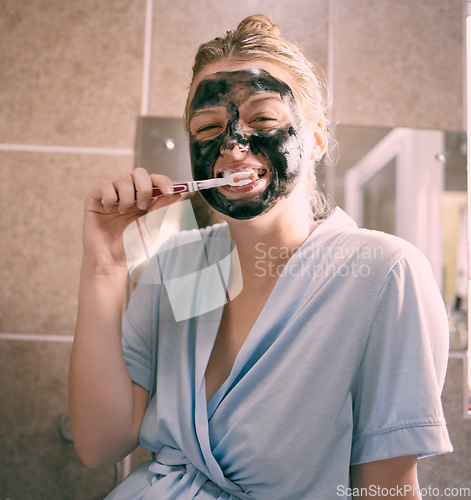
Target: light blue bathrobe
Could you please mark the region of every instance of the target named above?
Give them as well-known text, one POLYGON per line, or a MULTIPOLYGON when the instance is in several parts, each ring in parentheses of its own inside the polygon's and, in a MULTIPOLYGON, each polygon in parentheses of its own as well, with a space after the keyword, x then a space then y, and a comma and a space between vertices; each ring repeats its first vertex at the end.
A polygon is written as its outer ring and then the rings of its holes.
MULTIPOLYGON (((227 257, 232 249, 227 225, 219 225, 201 231, 203 245, 199 251, 191 244, 181 244, 156 258, 151 274, 158 271, 162 284, 140 284, 132 296, 123 327, 123 352, 133 381, 154 393, 141 426, 141 445, 155 453, 156 459, 139 467, 107 498, 112 499, 190 499, 325 500, 348 497, 349 465, 416 453, 420 456, 452 451, 439 401, 447 364, 448 326, 442 299, 433 279, 428 262, 414 247, 396 237, 361 229, 339 208, 315 230, 289 261, 237 357, 230 376, 207 405, 204 375, 223 310, 213 282, 206 276, 192 289, 199 307, 184 310, 187 319, 174 320, 188 300, 188 282, 180 296, 171 285, 182 276, 198 276, 198 270, 218 269, 221 283, 226 283, 227 257)), ((258 272, 279 272, 269 265, 268 248, 257 247, 258 272)))

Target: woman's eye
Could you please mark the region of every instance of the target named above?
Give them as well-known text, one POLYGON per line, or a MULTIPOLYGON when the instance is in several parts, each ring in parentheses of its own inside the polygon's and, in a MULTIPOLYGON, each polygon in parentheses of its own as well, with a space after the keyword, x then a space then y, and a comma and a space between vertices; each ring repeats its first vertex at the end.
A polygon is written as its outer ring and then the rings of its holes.
POLYGON ((197 129, 197 133, 200 133, 208 131, 218 127, 218 126, 214 124, 209 124, 211 125, 206 125, 201 127, 197 129))
POLYGON ((197 139, 202 140, 210 139, 216 136, 221 133, 222 127, 220 124, 214 123, 206 123, 208 124, 201 125, 196 128, 194 133, 197 139))
POLYGON ((271 125, 277 121, 277 119, 276 118, 271 116, 263 115, 264 116, 259 116, 252 119, 250 123, 255 125, 258 126, 262 125, 263 126, 267 126, 271 125))

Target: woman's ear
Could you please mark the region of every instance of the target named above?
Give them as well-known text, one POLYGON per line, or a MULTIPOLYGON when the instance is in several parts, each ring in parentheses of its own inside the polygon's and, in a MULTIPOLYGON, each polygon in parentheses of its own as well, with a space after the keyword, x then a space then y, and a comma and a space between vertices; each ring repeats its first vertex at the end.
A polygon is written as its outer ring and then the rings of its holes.
POLYGON ((322 158, 327 149, 327 135, 325 129, 319 121, 317 125, 313 132, 314 137, 313 146, 311 154, 311 160, 318 161, 322 158))

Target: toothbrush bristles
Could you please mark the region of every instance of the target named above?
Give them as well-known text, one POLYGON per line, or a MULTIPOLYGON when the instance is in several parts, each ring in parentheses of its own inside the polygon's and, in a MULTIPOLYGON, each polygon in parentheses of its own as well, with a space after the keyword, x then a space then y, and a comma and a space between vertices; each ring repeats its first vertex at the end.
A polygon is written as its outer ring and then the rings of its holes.
POLYGON ((258 177, 256 173, 254 172, 250 172, 252 173, 241 176, 236 176, 233 178, 233 182, 238 183, 241 181, 246 180, 255 181, 257 178, 258 177))

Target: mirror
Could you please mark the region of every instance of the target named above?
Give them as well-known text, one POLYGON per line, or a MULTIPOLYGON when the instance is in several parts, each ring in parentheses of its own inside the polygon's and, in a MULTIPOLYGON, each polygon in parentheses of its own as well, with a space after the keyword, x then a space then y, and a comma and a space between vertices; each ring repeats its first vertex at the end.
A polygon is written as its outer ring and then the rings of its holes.
MULTIPOLYGON (((337 204, 353 217, 359 226, 391 233, 408 240, 422 251, 431 263, 435 278, 442 292, 448 313, 450 329, 450 355, 465 358, 467 349, 471 344, 468 340, 467 203, 467 134, 463 132, 401 128, 380 128, 338 125, 333 133, 337 147, 329 164, 319 166, 319 175, 327 185, 327 190, 337 204)), ((180 181, 191 178, 186 136, 180 119, 161 117, 139 117, 136 138, 136 164, 152 172, 156 169, 180 181)), ((189 196, 200 227, 217 221, 197 192, 189 196)), ((471 382, 464 388, 466 414, 471 382)))
MULTIPOLYGON (((346 126, 338 126, 335 132, 338 148, 338 160, 335 165, 326 167, 326 171, 331 168, 329 183, 335 201, 362 226, 395 234, 409 241, 421 250, 428 258, 446 303, 450 327, 450 355, 466 359, 466 352, 470 345, 468 338, 467 203, 467 155, 469 151, 467 133, 459 132, 397 128, 393 129, 346 126)), ((468 397, 470 386, 469 382, 464 384, 466 415, 468 412, 468 397)))

